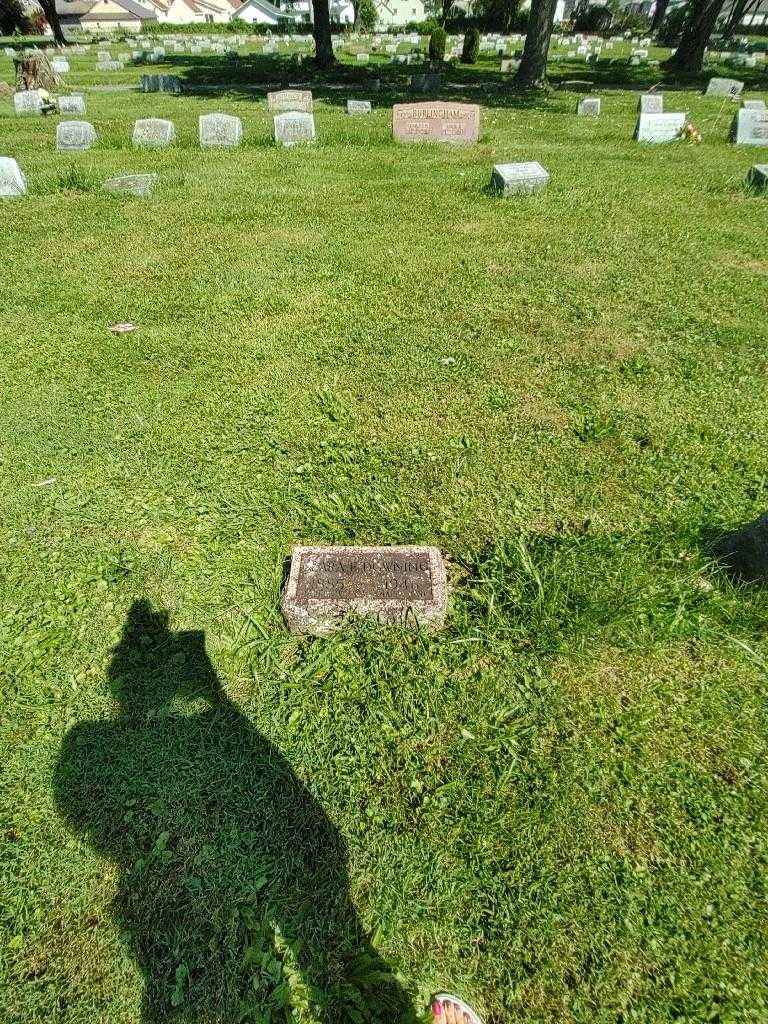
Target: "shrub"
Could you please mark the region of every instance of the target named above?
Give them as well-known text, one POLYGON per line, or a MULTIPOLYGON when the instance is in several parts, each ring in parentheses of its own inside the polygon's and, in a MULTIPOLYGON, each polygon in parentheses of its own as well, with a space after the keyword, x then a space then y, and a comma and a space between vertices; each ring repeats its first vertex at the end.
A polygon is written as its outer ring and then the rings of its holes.
POLYGON ((478 29, 474 27, 470 27, 465 34, 461 58, 461 62, 467 64, 474 64, 477 60, 480 48, 480 34, 478 29))
POLYGON ((580 6, 575 20, 574 27, 576 31, 581 32, 600 33, 610 28, 613 18, 611 11, 606 6, 591 4, 580 6))
POLYGON ((360 0, 357 18, 357 26, 367 32, 372 32, 375 28, 378 16, 374 0, 360 0))
POLYGON ((429 58, 433 61, 444 61, 447 38, 446 31, 441 27, 434 30, 431 34, 429 42, 429 58))

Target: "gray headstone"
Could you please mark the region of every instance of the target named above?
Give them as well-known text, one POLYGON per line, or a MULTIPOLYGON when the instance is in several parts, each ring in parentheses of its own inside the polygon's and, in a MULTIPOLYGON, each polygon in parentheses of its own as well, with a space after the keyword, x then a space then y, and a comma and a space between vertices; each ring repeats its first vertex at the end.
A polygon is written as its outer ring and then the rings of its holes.
POLYGON ((141 173, 124 175, 111 178, 104 182, 102 189, 114 193, 126 193, 141 197, 147 196, 151 194, 158 180, 158 173, 141 173))
POLYGON ((204 147, 237 147, 240 143, 242 136, 242 120, 237 117, 219 113, 212 113, 199 116, 199 133, 200 145, 204 147))
POLYGON ((62 121, 57 125, 56 136, 56 146, 58 150, 87 150, 96 142, 97 136, 93 125, 85 121, 62 121))
POLYGON ((119 61, 114 61, 110 60, 110 61, 97 62, 96 66, 96 70, 102 72, 123 70, 124 65, 119 61))
POLYGON ((736 80, 715 77, 709 80, 705 95, 709 96, 732 97, 738 97, 743 90, 744 86, 743 82, 736 80))
POLYGON ((371 102, 368 101, 349 99, 347 102, 347 114, 355 116, 366 115, 372 112, 371 102))
POLYGON ((10 198, 26 194, 27 190, 26 179, 20 169, 16 160, 8 157, 0 157, 0 198, 10 198))
POLYGON ((85 97, 81 95, 68 95, 58 97, 58 109, 61 114, 86 114, 86 104, 85 97))
POLYGON ((51 62, 52 71, 57 74, 64 74, 69 73, 70 67, 69 62, 63 58, 54 58, 51 62))
POLYGON ((302 112, 311 113, 313 109, 313 99, 311 91, 306 90, 287 89, 267 93, 268 109, 271 113, 293 112, 302 112))
POLYGON ((29 90, 14 93, 14 104, 16 115, 41 115, 44 98, 41 90, 29 90))
POLYGON ((546 187, 550 180, 550 175, 538 161, 494 165, 491 179, 491 188, 505 196, 520 194, 529 194, 540 190, 546 187))
POLYGON ((747 145, 768 146, 768 109, 748 109, 742 108, 737 113, 732 124, 732 139, 738 145, 747 145))
POLYGON ((274 138, 277 143, 284 146, 291 146, 306 143, 311 143, 315 141, 315 127, 313 115, 309 113, 292 111, 279 114, 274 117, 274 138))
POLYGON ((656 114, 663 113, 664 99, 663 94, 649 93, 640 95, 639 106, 639 112, 647 114, 656 114))
POLYGON ((661 143, 671 142, 680 138, 687 119, 687 114, 683 112, 672 112, 668 113, 652 114, 640 113, 635 137, 638 142, 661 143))
POLYGON ((297 547, 293 549, 289 575, 282 597, 282 609, 290 632, 323 636, 340 628, 349 616, 373 619, 383 624, 432 630, 440 629, 446 620, 448 591, 446 570, 440 551, 434 547, 401 546, 385 547, 297 547))
POLYGON ((579 101, 577 108, 577 113, 582 116, 599 116, 601 111, 601 99, 597 97, 586 97, 579 101))
POLYGON ((750 185, 757 188, 763 189, 768 187, 768 164, 759 164, 752 167, 748 174, 747 180, 750 185))
POLYGON ((136 120, 134 127, 132 139, 134 146, 157 147, 166 147, 175 141, 176 133, 174 123, 168 120, 153 118, 136 120))

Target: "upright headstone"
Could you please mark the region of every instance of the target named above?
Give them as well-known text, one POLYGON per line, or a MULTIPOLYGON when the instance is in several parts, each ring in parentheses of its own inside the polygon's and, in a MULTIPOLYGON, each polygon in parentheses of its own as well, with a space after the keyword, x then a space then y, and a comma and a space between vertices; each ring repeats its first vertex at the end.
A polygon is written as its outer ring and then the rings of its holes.
POLYGON ((305 90, 286 89, 267 93, 268 109, 271 113, 296 112, 312 113, 313 107, 313 99, 311 91, 305 90))
POLYGON ((713 77, 708 84, 705 95, 710 96, 728 97, 735 98, 739 96, 742 92, 744 87, 744 83, 737 80, 713 77))
POLYGON ((62 121, 57 125, 56 136, 56 149, 65 151, 78 150, 87 150, 96 142, 97 136, 93 125, 85 121, 62 121))
POLYGON ((176 133, 174 123, 168 120, 153 118, 140 119, 135 122, 132 139, 134 146, 155 147, 166 147, 175 141, 176 133))
POLYGON ((601 111, 601 99, 597 97, 586 97, 579 101, 577 108, 578 115, 585 116, 599 116, 601 111))
POLYGON ((70 69, 69 62, 63 58, 55 58, 51 61, 51 65, 53 72, 60 75, 69 73, 70 69))
POLYGON ((672 112, 668 113, 652 114, 640 113, 635 137, 638 142, 661 143, 671 142, 680 138, 686 123, 687 117, 686 113, 672 112))
POLYGON ((40 115, 47 95, 41 90, 28 90, 14 93, 14 107, 16 115, 40 115))
POLYGON ((540 163, 535 161, 527 162, 494 165, 491 180, 491 189, 499 193, 504 197, 516 194, 529 194, 540 190, 546 187, 550 180, 550 175, 540 163))
POLYGON ((158 180, 158 173, 140 173, 123 175, 111 178, 104 182, 102 188, 108 192, 129 194, 141 197, 147 196, 151 194, 158 180))
POLYGON ((646 93, 640 95, 639 104, 639 112, 646 114, 658 114, 663 113, 664 99, 663 94, 651 93, 646 93))
POLYGON ((445 566, 438 548, 410 546, 386 547, 297 547, 293 549, 288 579, 282 597, 282 608, 289 630, 294 633, 324 636, 340 628, 349 617, 368 618, 384 624, 417 629, 437 630, 443 626, 447 611, 448 587, 445 566))
POLYGON ((26 194, 27 190, 26 178, 20 169, 16 160, 8 157, 0 157, 0 198, 11 198, 26 194))
POLYGON ((406 143, 424 141, 460 144, 469 144, 476 143, 479 137, 480 107, 474 104, 454 103, 436 101, 410 104, 394 104, 393 109, 393 136, 397 141, 406 143))
POLYGON ((732 138, 736 145, 747 145, 768 146, 768 109, 749 109, 742 108, 737 113, 732 124, 732 138))
POLYGON ((276 143, 285 147, 314 142, 316 137, 315 132, 315 126, 313 114, 305 112, 293 111, 288 111, 274 116, 273 120, 274 126, 274 138, 276 143))
POLYGON ((242 136, 242 122, 240 118, 220 113, 212 113, 199 116, 199 138, 201 147, 214 147, 233 148, 239 146, 242 136))
POLYGON ((347 102, 347 114, 355 116, 366 115, 372 112, 371 102, 369 101, 349 99, 347 102))
POLYGON ((67 95, 58 97, 58 105, 59 113, 64 114, 86 114, 86 104, 84 96, 80 95, 67 95))
POLYGON ((759 164, 753 166, 749 171, 747 179, 748 183, 755 188, 764 189, 768 188, 768 164, 759 164))

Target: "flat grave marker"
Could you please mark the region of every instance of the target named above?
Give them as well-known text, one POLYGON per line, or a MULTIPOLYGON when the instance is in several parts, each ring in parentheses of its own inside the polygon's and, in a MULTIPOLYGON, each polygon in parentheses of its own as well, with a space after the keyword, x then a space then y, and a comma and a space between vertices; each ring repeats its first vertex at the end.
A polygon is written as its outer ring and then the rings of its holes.
POLYGON ((758 109, 742 108, 737 113, 732 124, 732 139, 736 145, 749 145, 768 146, 768 109, 758 109))
POLYGON ((436 547, 405 546, 311 547, 298 546, 293 549, 289 576, 282 596, 282 608, 290 632, 323 636, 340 628, 347 616, 370 618, 383 624, 435 630, 443 626, 447 610, 447 577, 442 555, 436 547))
POLYGON ((347 114, 354 116, 360 116, 370 114, 372 110, 371 102, 362 100, 349 99, 347 102, 347 114))
POLYGON ((69 95, 58 97, 58 109, 61 114, 86 114, 86 104, 85 97, 81 95, 69 95))
POLYGON ((530 194, 541 190, 549 184, 551 176, 538 161, 494 165, 490 185, 492 190, 504 197, 520 194, 530 194))
POLYGON ((739 96, 743 90, 744 86, 743 82, 737 80, 713 77, 709 82, 705 94, 707 96, 712 96, 729 97, 734 98, 739 96))
POLYGON ((587 97, 579 101, 577 108, 577 114, 581 116, 599 116, 601 111, 601 99, 597 97, 587 97))

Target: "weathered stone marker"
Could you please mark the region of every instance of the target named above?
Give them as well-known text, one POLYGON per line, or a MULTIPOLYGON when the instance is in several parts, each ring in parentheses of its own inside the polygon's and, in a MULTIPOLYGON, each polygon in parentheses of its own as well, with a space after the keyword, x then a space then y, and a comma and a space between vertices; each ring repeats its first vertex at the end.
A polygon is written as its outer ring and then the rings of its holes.
POLYGON ((148 119, 140 119, 135 122, 132 140, 134 146, 157 147, 166 147, 175 141, 176 135, 175 126, 173 122, 164 119, 150 118, 148 119))
POLYGON ((393 547, 299 547, 293 549, 289 577, 282 596, 282 609, 291 632, 323 636, 337 630, 348 615, 372 618, 383 624, 437 630, 443 626, 447 609, 447 576, 441 553, 436 547, 399 546, 393 547))
POLYGON ((239 146, 242 136, 242 122, 240 118, 220 113, 213 113, 199 116, 199 138, 201 147, 218 147, 231 148, 239 146))
POLYGON ((297 112, 313 113, 313 99, 311 91, 286 89, 267 93, 268 109, 271 113, 297 112))
POLYGON ((768 146, 768 109, 758 109, 742 108, 737 113, 734 119, 731 132, 733 141, 738 145, 751 145, 768 146))
POLYGON ((288 147, 301 144, 315 142, 315 130, 314 117, 311 113, 290 111, 278 114, 273 118, 274 141, 280 145, 288 147))
POLYGON ((706 96, 735 97, 739 96, 743 90, 744 86, 743 82, 736 80, 714 77, 709 82, 705 94, 706 96))
POLYGON ((492 190, 498 192, 504 197, 517 194, 529 194, 540 190, 546 187, 550 180, 550 175, 538 161, 494 165, 490 184, 492 190))
POLYGON ((663 94, 649 93, 640 95, 639 106, 639 112, 646 114, 658 114, 663 113, 664 99, 663 94))
POLYGON ((153 191, 158 179, 158 173, 140 173, 123 175, 111 178, 105 181, 101 187, 106 191, 117 194, 124 193, 141 197, 149 196, 153 191))
POLYGON ((26 179, 15 159, 7 157, 0 157, 0 198, 11 198, 26 194, 27 190, 26 179))
POLYGON ((34 90, 22 91, 14 93, 14 107, 16 115, 41 115, 43 106, 47 99, 48 95, 44 90, 34 90))
POLYGON ((748 173, 747 180, 748 184, 756 188, 763 189, 768 188, 768 164, 760 164, 752 166, 748 173))
POLYGON ((371 101, 349 99, 347 101, 347 112, 349 115, 356 116, 366 115, 372 112, 371 101))
POLYGON ((86 114, 86 104, 84 96, 80 95, 63 95, 58 98, 58 108, 60 113, 65 114, 86 114))
POLYGON ((638 142, 661 143, 671 142, 680 139, 687 120, 687 114, 683 112, 671 112, 655 114, 640 113, 635 137, 638 142))
POLYGON ((97 141, 97 134, 93 125, 85 121, 62 121, 57 125, 56 136, 56 150, 65 151, 88 150, 97 141))
POLYGON ((436 101, 410 104, 394 104, 393 109, 393 137, 398 141, 407 143, 424 141, 458 144, 472 144, 477 142, 479 134, 480 114, 480 107, 475 104, 455 103, 436 101))
POLYGON ((599 116, 601 111, 601 99, 597 97, 587 97, 579 101, 577 108, 577 114, 581 116, 599 116))

